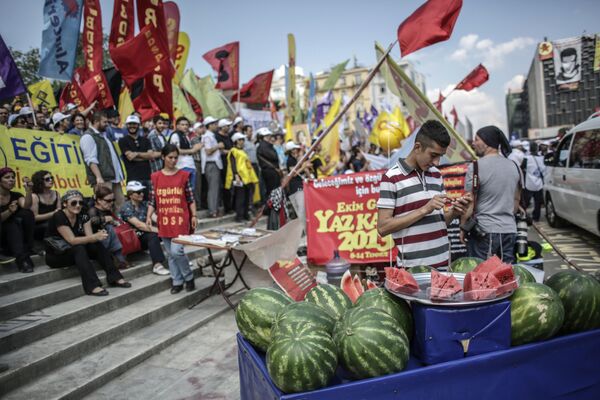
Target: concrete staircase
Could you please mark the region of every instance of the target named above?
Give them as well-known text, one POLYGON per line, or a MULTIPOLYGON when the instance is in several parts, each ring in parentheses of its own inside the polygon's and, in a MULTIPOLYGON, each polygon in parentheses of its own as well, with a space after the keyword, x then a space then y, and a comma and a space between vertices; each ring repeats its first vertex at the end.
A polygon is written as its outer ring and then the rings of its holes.
MULTIPOLYGON (((212 296, 194 309, 187 308, 207 294, 213 282, 213 277, 204 277, 196 264, 197 259, 206 256, 206 250, 187 248, 196 278, 197 290, 173 295, 169 293, 170 277, 152 275, 150 257, 143 253, 129 259, 135 267, 122 271, 125 279, 132 283, 132 289, 108 288, 110 295, 105 297, 85 296, 78 273, 74 268, 51 269, 43 264, 43 259, 36 257, 36 268, 33 274, 24 274, 16 271, 16 267, 3 266, 0 270, 0 362, 6 370, 0 368, 0 397, 8 399, 72 399, 81 398, 174 343, 229 309, 220 296, 212 296)), ((235 216, 230 215, 217 219, 200 219, 197 230, 231 224, 235 216)), ((105 283, 104 271, 99 271, 99 277, 105 283)))

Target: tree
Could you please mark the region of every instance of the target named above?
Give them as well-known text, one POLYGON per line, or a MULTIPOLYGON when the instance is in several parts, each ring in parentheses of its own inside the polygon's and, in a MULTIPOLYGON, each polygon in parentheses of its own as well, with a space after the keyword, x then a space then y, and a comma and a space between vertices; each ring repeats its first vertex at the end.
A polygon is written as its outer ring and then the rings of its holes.
POLYGON ((26 87, 41 80, 41 78, 38 73, 40 62, 40 52, 38 48, 32 48, 26 52, 19 51, 10 47, 10 51, 20 72, 26 87))

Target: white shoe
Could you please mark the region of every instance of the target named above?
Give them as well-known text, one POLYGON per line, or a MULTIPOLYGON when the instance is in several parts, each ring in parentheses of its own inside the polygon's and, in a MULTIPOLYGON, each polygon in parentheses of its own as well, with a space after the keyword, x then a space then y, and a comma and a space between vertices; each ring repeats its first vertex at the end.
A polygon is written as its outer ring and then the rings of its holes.
POLYGON ((158 275, 165 276, 170 274, 169 270, 168 270, 161 264, 156 264, 153 268, 153 273, 158 275))

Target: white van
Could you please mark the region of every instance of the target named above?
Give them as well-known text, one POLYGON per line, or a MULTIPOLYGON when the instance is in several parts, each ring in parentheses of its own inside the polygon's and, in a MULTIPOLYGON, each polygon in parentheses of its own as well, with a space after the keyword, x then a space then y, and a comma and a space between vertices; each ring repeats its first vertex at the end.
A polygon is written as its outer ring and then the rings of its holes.
POLYGON ((553 157, 547 157, 545 161, 547 168, 544 185, 544 193, 547 221, 553 227, 560 227, 567 221, 600 236, 600 117, 591 118, 573 128, 567 132, 558 145, 553 157))

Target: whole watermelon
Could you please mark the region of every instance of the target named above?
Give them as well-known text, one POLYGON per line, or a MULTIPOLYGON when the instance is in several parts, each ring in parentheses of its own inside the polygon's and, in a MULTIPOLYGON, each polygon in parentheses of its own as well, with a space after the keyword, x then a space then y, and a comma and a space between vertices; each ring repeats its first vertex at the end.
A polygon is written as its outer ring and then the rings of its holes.
POLYGON ((408 272, 412 273, 410 274, 425 273, 430 273, 433 268, 429 266, 423 265, 419 265, 421 266, 417 266, 409 268, 408 267, 408 272))
POLYGON ((513 270, 515 275, 518 279, 519 280, 519 284, 521 285, 525 283, 531 283, 536 282, 535 278, 531 272, 521 265, 517 264, 514 264, 516 265, 513 265, 513 270))
POLYGON ((457 259, 452 262, 450 268, 451 272, 462 273, 467 273, 471 271, 478 265, 485 260, 475 257, 463 257, 457 259))
POLYGON ((274 335, 266 355, 266 361, 267 369, 275 385, 284 392, 289 393, 308 391, 313 390, 327 386, 334 374, 337 366, 337 349, 330 335, 319 327, 307 322, 298 321, 280 326, 274 335))
POLYGON ((305 301, 310 302, 322 307, 327 312, 335 319, 337 320, 341 319, 346 310, 352 307, 352 303, 351 301, 341 288, 330 284, 320 284, 310 290, 305 297, 305 301))
POLYGON ((600 283, 590 276, 586 274, 571 270, 567 271, 561 271, 551 276, 545 283, 557 292, 561 300, 565 310, 565 319, 562 327, 560 333, 571 333, 600 328, 600 283))
POLYGON ((273 323, 271 335, 275 335, 278 329, 283 326, 291 323, 300 322, 310 323, 324 330, 331 335, 335 325, 335 319, 321 307, 309 302, 299 302, 290 305, 282 309, 277 316, 273 323))
POLYGON ((247 340, 256 347, 265 352, 270 342, 271 330, 273 322, 280 311, 294 301, 281 291, 270 288, 256 288, 249 291, 242 299, 237 306, 235 316, 238 329, 247 340))
POLYGON ((564 318, 564 308, 558 295, 554 290, 547 286, 539 283, 525 283, 515 290, 510 299, 511 303, 511 329, 512 345, 519 345, 548 339, 554 336, 562 326, 564 318))
POLYGON ((409 357, 409 340, 398 322, 387 313, 379 309, 371 307, 357 307, 347 312, 342 319, 336 323, 333 338, 336 344, 341 365, 356 379, 361 379, 381 376, 400 371, 406 367, 409 357))
POLYGON ((400 325, 410 340, 412 338, 413 328, 413 323, 411 311, 408 305, 405 301, 390 294, 383 288, 376 288, 367 291, 359 297, 354 307, 372 307, 380 309, 392 316, 400 325))

